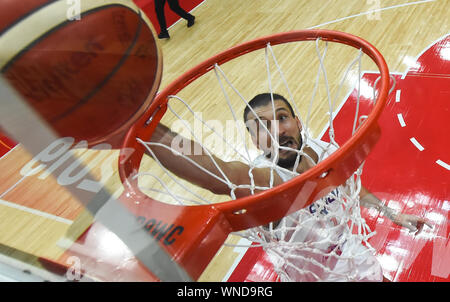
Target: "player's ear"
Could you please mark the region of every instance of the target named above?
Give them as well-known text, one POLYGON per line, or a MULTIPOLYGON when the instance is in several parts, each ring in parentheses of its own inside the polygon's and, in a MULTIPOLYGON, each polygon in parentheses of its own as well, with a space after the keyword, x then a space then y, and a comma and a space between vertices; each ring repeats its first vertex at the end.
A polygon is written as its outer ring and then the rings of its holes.
POLYGON ((259 143, 257 135, 256 135, 251 132, 250 131, 250 135, 253 143, 257 148, 259 150, 261 150, 260 146, 259 148, 259 143))
POLYGON ((303 127, 302 123, 298 117, 299 116, 295 116, 295 120, 297 123, 298 128, 301 132, 303 129, 303 127))
POLYGON ((259 149, 260 149, 259 146, 257 131, 257 127, 256 122, 255 120, 247 120, 245 124, 254 145, 259 149))
POLYGON ((298 117, 299 116, 295 116, 295 119, 299 130, 302 131, 303 128, 301 123, 298 117))

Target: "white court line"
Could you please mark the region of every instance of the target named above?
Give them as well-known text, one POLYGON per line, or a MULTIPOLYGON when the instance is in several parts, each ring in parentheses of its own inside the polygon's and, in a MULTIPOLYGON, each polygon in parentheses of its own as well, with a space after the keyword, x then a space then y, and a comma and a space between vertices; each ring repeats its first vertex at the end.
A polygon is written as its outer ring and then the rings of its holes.
POLYGON ((19 143, 17 144, 12 148, 6 152, 6 153, 1 156, 0 155, 0 160, 4 159, 4 157, 5 159, 7 155, 20 145, 19 143))
POLYGON ((39 216, 59 222, 70 225, 74 222, 73 221, 57 216, 44 212, 34 209, 20 205, 0 199, 0 205, 2 205, 17 209, 26 212, 39 216))
MULTIPOLYGON (((450 33, 448 33, 440 37, 431 43, 425 48, 423 49, 421 53, 419 53, 415 58, 416 63, 420 57, 431 48, 438 42, 444 39, 448 36, 450 35, 450 33)), ((410 69, 409 67, 403 74, 401 77, 401 78, 403 81, 406 77, 410 69)))
POLYGON ((396 93, 395 102, 397 103, 401 102, 400 101, 401 90, 397 90, 396 93))
POLYGON ((236 245, 238 245, 232 251, 238 254, 233 263, 226 274, 222 280, 222 282, 227 282, 230 277, 232 273, 233 273, 240 262, 246 253, 248 249, 251 245, 251 241, 248 240, 244 238, 241 238, 236 245), (248 248, 243 246, 248 245, 248 248))
POLYGON ((410 140, 415 146, 419 151, 423 151, 425 148, 416 140, 417 139, 413 137, 411 138, 410 139, 410 140))
POLYGON ((398 114, 397 115, 398 119, 401 126, 401 127, 405 127, 406 125, 406 124, 401 113, 400 113, 398 114))
POLYGON ((61 282, 68 281, 65 277, 55 274, 44 269, 39 268, 35 266, 11 257, 4 255, 0 254, 0 281, 17 282, 45 282, 43 281, 61 282))
POLYGON ((435 0, 421 0, 423 1, 418 1, 409 3, 405 3, 401 4, 373 10, 368 11, 353 15, 341 18, 331 21, 327 22, 311 27, 307 29, 312 29, 316 28, 335 23, 353 18, 365 15, 367 15, 386 10, 409 6, 412 5, 419 4, 437 1, 435 0))
POLYGON ((27 176, 26 175, 24 176, 14 184, 5 191, 4 192, 0 194, 0 199, 4 197, 7 194, 18 186, 27 176))
MULTIPOLYGON (((195 12, 195 10, 206 2, 206 0, 204 0, 195 7, 189 11, 189 13, 193 13, 194 10, 195 12)), ((179 18, 178 20, 173 23, 173 24, 168 27, 168 31, 170 29, 178 23, 184 20, 185 19, 179 18)))
POLYGON ((448 170, 450 170, 450 165, 446 163, 439 159, 436 161, 437 164, 443 167, 448 170))

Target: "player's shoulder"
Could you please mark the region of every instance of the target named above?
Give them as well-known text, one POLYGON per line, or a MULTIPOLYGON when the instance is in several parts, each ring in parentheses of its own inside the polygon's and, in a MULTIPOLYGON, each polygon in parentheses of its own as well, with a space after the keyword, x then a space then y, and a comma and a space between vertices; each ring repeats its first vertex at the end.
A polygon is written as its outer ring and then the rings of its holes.
POLYGON ((312 148, 308 146, 306 146, 303 151, 316 163, 318 163, 319 159, 319 156, 317 152, 312 148))
POLYGON ((306 145, 305 149, 309 148, 315 153, 315 157, 314 157, 310 155, 316 162, 320 161, 324 159, 330 155, 335 151, 337 150, 337 147, 329 142, 326 142, 319 139, 311 139, 311 138, 306 141, 306 145))

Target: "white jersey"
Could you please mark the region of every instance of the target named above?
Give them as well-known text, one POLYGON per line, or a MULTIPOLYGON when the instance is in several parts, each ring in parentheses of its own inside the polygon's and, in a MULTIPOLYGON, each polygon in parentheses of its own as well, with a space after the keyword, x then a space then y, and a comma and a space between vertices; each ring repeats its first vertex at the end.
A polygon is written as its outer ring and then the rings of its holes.
MULTIPOLYGON (((346 223, 339 223, 344 216, 342 204, 339 198, 339 190, 335 189, 330 194, 306 207, 285 217, 271 230, 270 235, 261 227, 253 229, 265 243, 264 247, 282 281, 286 280, 301 281, 382 281, 381 267, 371 251, 367 248, 354 236, 350 235, 346 223), (347 232, 345 237, 343 232, 347 232)), ((328 144, 319 140, 309 140, 308 144, 318 155, 320 161, 331 154, 335 149, 329 150, 328 144)), ((297 174, 277 166, 274 171, 286 182, 297 174)), ((271 162, 261 154, 254 160, 254 165, 259 168, 271 166, 271 162)))

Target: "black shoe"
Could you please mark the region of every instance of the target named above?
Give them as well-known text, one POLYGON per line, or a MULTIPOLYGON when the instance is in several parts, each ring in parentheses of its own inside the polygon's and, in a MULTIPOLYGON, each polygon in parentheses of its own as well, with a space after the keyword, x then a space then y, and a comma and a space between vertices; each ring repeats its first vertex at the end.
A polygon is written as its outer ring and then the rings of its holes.
POLYGON ((170 39, 170 37, 168 31, 162 31, 159 35, 158 33, 158 38, 161 39, 170 39))
POLYGON ((192 16, 189 20, 188 18, 187 27, 190 27, 194 25, 195 21, 195 16, 192 16))

